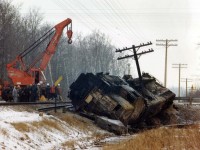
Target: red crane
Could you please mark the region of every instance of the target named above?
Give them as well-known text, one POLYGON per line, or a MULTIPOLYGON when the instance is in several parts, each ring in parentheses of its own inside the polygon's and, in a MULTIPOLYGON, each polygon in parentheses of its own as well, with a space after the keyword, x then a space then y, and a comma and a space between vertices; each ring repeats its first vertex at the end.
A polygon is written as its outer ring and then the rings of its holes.
POLYGON ((28 85, 37 83, 42 80, 42 76, 40 75, 44 75, 43 72, 46 68, 53 55, 55 54, 57 46, 63 31, 65 27, 67 27, 67 31, 68 43, 71 44, 72 42, 71 38, 73 33, 72 30, 72 20, 68 18, 68 19, 65 20, 61 22, 56 25, 41 37, 30 46, 17 56, 15 60, 8 64, 7 65, 7 71, 8 77, 13 81, 11 82, 15 85, 28 85), (30 65, 25 64, 23 58, 32 51, 53 33, 54 33, 53 37, 52 38, 48 44, 45 50, 39 54, 36 58, 34 58, 30 65), (39 67, 34 66, 39 62, 40 62, 39 67))

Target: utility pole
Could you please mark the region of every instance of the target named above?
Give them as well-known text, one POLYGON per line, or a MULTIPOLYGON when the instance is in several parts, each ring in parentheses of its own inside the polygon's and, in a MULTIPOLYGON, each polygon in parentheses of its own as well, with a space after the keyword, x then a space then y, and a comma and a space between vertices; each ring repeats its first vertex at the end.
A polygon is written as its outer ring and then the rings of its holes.
POLYGON ((128 75, 130 75, 130 63, 128 63, 128 75))
POLYGON ((190 91, 190 97, 189 101, 190 105, 192 104, 194 91, 196 91, 196 86, 195 88, 192 84, 190 91))
POLYGON ((173 65, 172 68, 178 68, 179 70, 179 75, 178 82, 179 80, 178 85, 178 97, 180 97, 180 86, 181 72, 182 67, 183 68, 187 68, 187 64, 182 64, 178 63, 180 64, 171 64, 173 65))
POLYGON ((133 46, 128 48, 126 47, 122 49, 116 49, 116 52, 120 52, 129 50, 133 50, 133 55, 128 55, 121 57, 116 58, 119 60, 127 58, 131 58, 134 57, 138 73, 140 84, 140 85, 143 90, 143 84, 141 72, 139 64, 138 57, 139 57, 144 54, 148 53, 153 52, 153 49, 149 49, 148 51, 143 51, 139 53, 137 53, 139 49, 140 48, 145 46, 152 45, 152 44, 153 43, 149 42, 145 44, 144 43, 137 46, 133 45, 131 45, 133 46))
POLYGON ((188 97, 188 90, 187 92, 188 88, 188 82, 192 82, 192 79, 185 78, 181 78, 183 81, 180 82, 184 82, 186 83, 186 89, 185 94, 186 92, 186 97, 188 97), (186 81, 184 81, 184 80, 185 80, 186 81))
POLYGON ((165 65, 164 80, 164 85, 166 88, 167 84, 167 62, 168 50, 167 52, 168 48, 168 47, 173 46, 177 46, 177 44, 170 44, 170 42, 175 42, 179 41, 176 39, 172 40, 174 39, 168 40, 169 39, 164 40, 160 39, 161 40, 156 40, 156 42, 160 42, 161 43, 156 43, 156 46, 165 46, 165 65))

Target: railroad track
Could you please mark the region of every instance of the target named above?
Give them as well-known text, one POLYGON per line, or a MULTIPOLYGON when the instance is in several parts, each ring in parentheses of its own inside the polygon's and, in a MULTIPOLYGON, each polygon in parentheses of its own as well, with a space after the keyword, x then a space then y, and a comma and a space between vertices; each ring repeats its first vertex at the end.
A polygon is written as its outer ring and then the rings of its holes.
POLYGON ((51 102, 53 101, 48 101, 46 102, 0 102, 0 106, 17 106, 32 105, 37 105, 41 106, 42 105, 47 105, 49 106, 37 108, 36 110, 39 111, 50 111, 54 109, 56 113, 57 109, 65 108, 66 109, 72 109, 73 107, 72 103, 69 101, 59 102, 55 101, 51 102))
POLYGON ((6 106, 21 105, 40 105, 55 104, 55 103, 58 104, 70 104, 72 103, 68 101, 64 102, 53 102, 55 101, 51 102, 53 101, 49 101, 47 102, 0 102, 0 106, 6 106))

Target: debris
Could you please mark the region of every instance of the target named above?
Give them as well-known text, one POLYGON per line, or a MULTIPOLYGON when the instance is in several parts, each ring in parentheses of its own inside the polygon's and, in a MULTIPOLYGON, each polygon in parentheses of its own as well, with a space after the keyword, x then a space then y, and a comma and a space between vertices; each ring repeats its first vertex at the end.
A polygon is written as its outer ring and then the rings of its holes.
POLYGON ((43 112, 39 112, 39 116, 43 116, 43 112))
MULTIPOLYGON (((142 79, 143 85, 142 88, 138 77, 134 79, 129 75, 124 76, 123 79, 118 76, 115 76, 107 74, 99 73, 95 75, 91 73, 84 74, 82 73, 75 82, 71 83, 70 90, 68 97, 72 100, 72 103, 76 111, 81 112, 85 112, 93 113, 98 116, 103 116, 113 119, 118 120, 122 122, 124 126, 130 125, 133 127, 139 126, 143 123, 147 125, 151 123, 155 119, 154 117, 158 118, 161 112, 169 107, 173 104, 173 99, 175 98, 175 94, 168 89, 164 87, 152 76, 147 73, 142 73, 142 79)), ((103 123, 99 123, 100 126, 103 123)), ((102 120, 97 122, 103 121, 102 120)))
POLYGON ((69 97, 72 101, 72 103, 76 110, 81 111, 86 110, 84 111, 92 112, 95 114, 105 116, 112 119, 118 119, 125 125, 129 124, 133 124, 139 121, 140 117, 143 113, 145 109, 146 105, 145 99, 138 92, 132 88, 123 80, 120 77, 102 74, 93 75, 91 72, 87 74, 81 74, 75 82, 70 86, 70 90, 69 97))
POLYGON ((120 135, 128 133, 128 131, 127 127, 124 126, 121 121, 117 120, 110 119, 106 117, 96 116, 95 121, 96 124, 103 129, 107 130, 111 132, 113 132, 118 135, 120 135))
POLYGON ((175 99, 175 94, 171 91, 165 87, 160 84, 158 80, 154 77, 147 73, 143 73, 142 76, 143 84, 144 88, 141 88, 140 83, 138 78, 133 79, 129 74, 129 76, 125 76, 123 77, 128 84, 133 88, 137 90, 138 92, 142 94, 142 95, 146 100, 147 104, 146 117, 152 117, 159 113, 160 112, 168 108, 173 104, 173 100, 175 99))

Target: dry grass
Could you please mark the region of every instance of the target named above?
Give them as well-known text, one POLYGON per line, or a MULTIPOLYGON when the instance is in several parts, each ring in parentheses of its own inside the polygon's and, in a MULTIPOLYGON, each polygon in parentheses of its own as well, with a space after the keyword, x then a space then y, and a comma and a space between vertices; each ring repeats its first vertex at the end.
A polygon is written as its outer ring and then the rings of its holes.
POLYGON ((58 118, 64 121, 70 125, 71 126, 79 129, 83 131, 85 131, 90 130, 90 132, 92 128, 94 128, 93 126, 95 125, 90 125, 88 120, 87 122, 85 118, 80 118, 82 117, 77 116, 74 114, 69 113, 67 114, 63 114, 61 113, 57 115, 58 118))
POLYGON ((63 143, 62 142, 62 146, 66 148, 67 146, 67 149, 75 149, 74 145, 75 146, 77 144, 75 140, 69 140, 71 141, 67 141, 63 143))
POLYGON ((8 134, 7 130, 3 129, 0 130, 0 135, 8 136, 8 134))
MULTIPOLYGON (((92 140, 94 140, 92 141, 97 142, 108 137, 112 135, 112 133, 106 132, 99 132, 99 128, 96 126, 95 125, 92 121, 86 118, 80 116, 73 113, 71 113, 69 112, 64 114, 62 113, 55 114, 58 118, 67 123, 71 126, 76 128, 84 132, 88 132, 87 133, 91 132, 91 135, 87 134, 89 135, 83 139, 89 141, 92 140)), ((65 142, 69 145, 71 145, 69 144, 74 142, 72 141, 68 141, 70 142, 65 142)), ((81 140, 80 138, 79 140, 81 140)))
POLYGON ((199 149, 200 145, 200 135, 199 126, 190 126, 192 127, 184 128, 164 128, 154 129, 147 131, 141 133, 129 140, 125 141, 121 141, 120 143, 116 144, 108 145, 104 146, 104 150, 120 150, 124 149, 135 150, 154 150, 167 149, 172 150, 177 149, 175 150, 190 149, 199 149))
POLYGON ((66 132, 65 131, 61 126, 59 123, 61 122, 56 122, 56 120, 44 119, 40 121, 28 122, 29 123, 24 122, 12 123, 10 124, 13 125, 15 129, 21 132, 27 132, 34 131, 40 128, 45 128, 49 130, 51 130, 56 129, 62 132, 66 132))
POLYGON ((26 124, 28 123, 23 123, 21 122, 19 123, 11 123, 11 125, 13 125, 15 129, 21 132, 29 132, 30 130, 30 126, 26 124))
POLYGON ((64 132, 64 130, 59 124, 59 123, 53 120, 45 119, 41 120, 43 121, 37 121, 39 122, 36 121, 32 122, 31 125, 37 128, 45 128, 52 129, 56 129, 60 131, 64 132))
POLYGON ((92 135, 93 139, 94 137, 96 142, 97 141, 107 138, 106 137, 112 136, 110 135, 112 134, 108 133, 94 132, 92 135))
POLYGON ((37 112, 34 110, 37 110, 35 109, 39 107, 35 105, 28 106, 24 106, 18 105, 20 106, 16 105, 18 106, 7 106, 4 108, 8 109, 8 108, 13 110, 16 111, 21 112, 25 111, 30 112, 37 112))
POLYGON ((26 134, 24 134, 24 138, 23 136, 24 140, 30 140, 30 137, 26 134))

